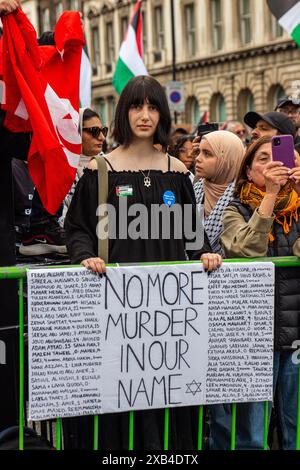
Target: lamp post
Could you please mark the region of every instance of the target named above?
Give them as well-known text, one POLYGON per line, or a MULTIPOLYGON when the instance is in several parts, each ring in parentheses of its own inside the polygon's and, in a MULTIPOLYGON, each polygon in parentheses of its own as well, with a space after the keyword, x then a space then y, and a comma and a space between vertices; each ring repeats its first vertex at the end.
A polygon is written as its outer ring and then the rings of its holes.
POLYGON ((172 0, 170 0, 171 12, 171 25, 172 45, 172 80, 175 81, 176 81, 176 52, 175 33, 175 24, 174 5, 174 1, 172 0))
MULTIPOLYGON (((175 21, 174 8, 174 4, 173 0, 170 0, 171 16, 171 28, 172 48, 172 80, 176 82, 176 51, 175 32, 175 21)), ((174 123, 177 124, 177 113, 178 112, 174 111, 174 123)))

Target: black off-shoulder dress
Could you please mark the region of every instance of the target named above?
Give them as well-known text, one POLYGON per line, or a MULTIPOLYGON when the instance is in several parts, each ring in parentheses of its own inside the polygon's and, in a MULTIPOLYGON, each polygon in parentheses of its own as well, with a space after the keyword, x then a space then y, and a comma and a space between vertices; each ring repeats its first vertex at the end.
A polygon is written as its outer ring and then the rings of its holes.
MULTIPOLYGON (((172 203, 182 206, 182 221, 175 221, 171 218, 170 238, 165 239, 160 235, 158 239, 123 239, 117 238, 109 240, 109 263, 172 261, 186 260, 184 229, 183 224, 185 210, 191 212, 192 218, 192 225, 191 229, 195 230, 196 212, 196 203, 193 188, 188 174, 172 171, 164 172, 157 170, 150 170, 151 187, 144 187, 144 177, 141 172, 123 171, 114 171, 112 167, 108 174, 109 186, 107 202, 115 208, 116 218, 116 233, 125 228, 119 227, 119 198, 127 192, 126 198, 128 210, 135 204, 141 203, 146 207, 148 214, 148 233, 151 233, 151 205, 165 205, 164 199, 171 192, 175 198, 171 194, 172 203), (175 239, 174 235, 177 223, 182 223, 183 238, 175 239)), ((69 254, 73 263, 79 263, 85 259, 97 256, 98 244, 96 232, 97 220, 96 212, 98 204, 98 175, 96 171, 86 169, 83 176, 79 181, 66 218, 65 227, 67 235, 67 245, 69 254)), ((199 250, 192 250, 187 252, 189 259, 198 259, 201 254, 211 250, 207 237, 205 235, 203 247, 199 250)), ((127 216, 128 226, 135 216, 127 216)), ((147 176, 148 170, 142 171, 147 176)), ((141 231, 145 231, 145 227, 141 227, 141 231)))
MULTIPOLYGON (((169 157, 168 172, 150 170, 151 187, 144 186, 144 175, 149 175, 147 170, 141 171, 114 171, 109 162, 110 170, 108 174, 109 189, 107 202, 115 208, 117 237, 109 239, 109 263, 129 263, 171 261, 182 261, 188 259, 199 259, 202 253, 212 251, 207 238, 204 234, 204 243, 201 249, 185 251, 186 240, 183 224, 185 210, 189 210, 192 218, 192 230, 196 228, 196 203, 192 184, 189 175, 171 170, 169 157), (148 225, 148 233, 151 233, 151 206, 168 204, 169 199, 183 208, 181 220, 171 218, 170 237, 164 239, 161 230, 157 239, 129 238, 122 239, 118 237, 119 231, 119 217, 119 198, 126 196, 127 210, 135 204, 144 204, 148 211, 148 219, 145 225, 148 225), (183 237, 175 239, 176 224, 182 224, 183 237)), ((67 237, 67 247, 72 263, 79 263, 85 259, 98 256, 98 242, 96 231, 98 220, 96 213, 98 202, 98 172, 86 169, 78 184, 65 220, 65 226, 67 237)), ((170 448, 179 450, 197 448, 197 407, 185 407, 170 410, 170 448)), ((163 450, 163 438, 164 414, 163 409, 135 412, 135 449, 163 450)), ((128 412, 100 416, 100 449, 128 449, 128 412)), ((93 438, 92 416, 84 418, 72 418, 64 420, 64 440, 66 448, 92 448, 93 438)), ((128 216, 127 221, 128 227, 135 216, 128 216)), ((140 227, 140 231, 144 233, 145 227, 140 227)))

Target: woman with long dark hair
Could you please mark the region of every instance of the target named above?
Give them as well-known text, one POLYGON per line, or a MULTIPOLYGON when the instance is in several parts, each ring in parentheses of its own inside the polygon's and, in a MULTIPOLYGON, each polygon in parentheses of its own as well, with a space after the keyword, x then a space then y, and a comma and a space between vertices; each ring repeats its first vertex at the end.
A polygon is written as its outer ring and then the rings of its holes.
MULTIPOLYGON (((140 76, 132 79, 123 90, 116 109, 113 137, 120 146, 105 157, 108 171, 108 186, 107 203, 114 207, 117 221, 122 210, 121 200, 126 198, 128 227, 116 226, 117 237, 109 237, 107 262, 114 263, 126 263, 172 261, 180 261, 188 259, 202 260, 205 268, 210 270, 215 269, 221 264, 221 256, 210 253, 210 245, 205 237, 203 246, 195 249, 186 249, 187 237, 175 238, 175 231, 179 223, 183 229, 183 234, 187 233, 184 221, 184 211, 190 209, 189 229, 196 229, 196 206, 193 188, 186 168, 182 162, 165 154, 154 148, 154 144, 160 144, 163 148, 167 146, 171 124, 170 114, 165 93, 162 87, 154 78, 147 76, 140 76), (171 218, 169 238, 164 237, 162 225, 158 230, 159 237, 151 237, 151 210, 156 205, 169 210, 175 203, 180 209, 181 215, 171 218), (129 232, 121 239, 118 235, 120 230, 126 231, 134 218, 128 215, 130 208, 136 203, 143 204, 147 215, 138 237, 131 237, 129 232), (149 231, 144 233, 147 226, 149 231)), ((97 162, 93 160, 78 183, 66 220, 67 245, 72 262, 79 263, 97 273, 104 274, 106 264, 98 250, 97 230, 98 182, 97 162)), ((162 449, 163 412, 159 410, 136 413, 136 427, 137 445, 141 448, 162 449)), ((105 431, 102 437, 102 447, 126 448, 127 444, 126 430, 127 414, 109 415, 103 417, 105 431)), ((194 447, 191 426, 191 412, 189 407, 171 412, 175 440, 172 444, 174 448, 187 448, 194 447)), ((163 217, 162 224, 167 218, 163 217)), ((108 234, 110 225, 108 220, 108 234)))
MULTIPOLYGON (((187 170, 182 162, 155 149, 152 144, 167 145, 171 122, 169 109, 163 88, 154 78, 146 76, 140 76, 131 80, 123 90, 116 109, 113 139, 121 145, 105 157, 107 163, 109 186, 107 202, 113 205, 118 213, 121 188, 125 185, 128 208, 135 203, 144 203, 151 214, 151 204, 172 205, 176 203, 182 207, 189 203, 196 219, 196 210, 194 194, 187 170), (170 192, 168 202, 165 195, 170 192)), ((96 211, 98 204, 98 178, 96 161, 93 159, 80 181, 66 220, 68 250, 72 260, 100 273, 106 271, 103 261, 97 256, 96 211)), ((159 238, 119 239, 109 239, 109 262, 172 261, 186 259, 185 238, 175 239, 171 235, 170 239, 159 238)), ((200 255, 207 269, 216 268, 220 262, 220 256, 206 253, 211 251, 207 242, 202 249, 189 252, 190 259, 200 259, 200 255)))
POLYGON ((185 135, 178 138, 175 143, 173 148, 172 155, 177 158, 185 165, 187 169, 190 173, 192 180, 194 176, 195 158, 193 151, 193 147, 192 143, 194 139, 194 135, 185 135))

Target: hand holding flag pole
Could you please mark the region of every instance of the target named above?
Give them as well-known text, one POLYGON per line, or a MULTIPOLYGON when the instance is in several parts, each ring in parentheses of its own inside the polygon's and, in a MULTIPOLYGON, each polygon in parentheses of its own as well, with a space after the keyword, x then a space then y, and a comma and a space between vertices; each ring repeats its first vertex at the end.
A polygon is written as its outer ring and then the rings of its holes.
POLYGON ((21 8, 21 5, 20 0, 0 0, 0 15, 5 15, 11 13, 17 9, 17 8, 21 8))

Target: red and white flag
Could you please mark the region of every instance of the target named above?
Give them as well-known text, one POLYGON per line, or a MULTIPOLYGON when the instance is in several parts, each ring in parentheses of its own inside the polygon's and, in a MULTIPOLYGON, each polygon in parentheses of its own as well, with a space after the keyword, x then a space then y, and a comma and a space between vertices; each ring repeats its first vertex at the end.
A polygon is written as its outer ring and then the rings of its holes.
POLYGON ((55 46, 38 46, 36 32, 23 11, 19 9, 14 13, 3 17, 2 60, 2 72, 5 85, 5 102, 2 107, 7 111, 4 126, 14 132, 32 132, 33 136, 28 158, 29 171, 46 210, 54 215, 74 181, 81 151, 81 138, 78 131, 79 113, 79 91, 81 58, 84 39, 79 12, 65 12, 60 18, 55 29, 55 46))

